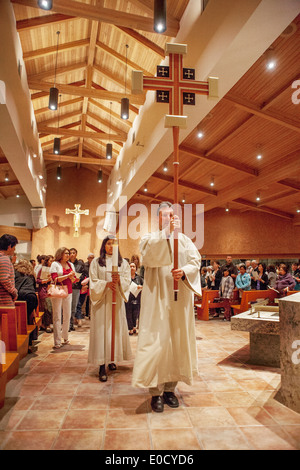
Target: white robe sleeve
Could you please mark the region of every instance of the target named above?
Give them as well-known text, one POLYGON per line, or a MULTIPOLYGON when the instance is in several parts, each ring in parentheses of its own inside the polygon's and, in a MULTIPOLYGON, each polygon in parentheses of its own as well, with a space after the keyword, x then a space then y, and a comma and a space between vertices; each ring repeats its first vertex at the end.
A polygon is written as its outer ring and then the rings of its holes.
POLYGON ((99 270, 98 257, 97 259, 93 259, 90 266, 89 276, 90 288, 90 298, 93 303, 101 301, 105 293, 107 282, 105 279, 105 274, 103 279, 99 279, 99 270))
POLYGON ((120 279, 120 285, 118 285, 118 292, 125 302, 128 302, 129 295, 130 293, 131 273, 129 263, 125 260, 123 259, 122 265, 119 269, 120 279))
POLYGON ((178 266, 185 272, 185 278, 184 282, 187 287, 193 291, 196 295, 201 296, 200 267, 201 269, 201 256, 199 252, 195 246, 189 238, 185 236, 184 244, 185 242, 185 247, 184 251, 185 255, 185 262, 183 266, 178 266))
POLYGON ((151 268, 164 266, 168 266, 172 264, 172 252, 169 239, 166 236, 164 230, 160 231, 152 234, 150 233, 142 237, 140 244, 140 251, 142 258, 142 262, 145 267, 149 267, 151 268))

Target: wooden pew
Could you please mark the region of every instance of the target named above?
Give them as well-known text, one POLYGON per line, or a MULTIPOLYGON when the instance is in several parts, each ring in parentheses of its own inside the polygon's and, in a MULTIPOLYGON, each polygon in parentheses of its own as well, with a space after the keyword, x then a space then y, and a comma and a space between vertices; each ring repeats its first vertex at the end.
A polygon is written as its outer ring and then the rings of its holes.
POLYGON ((258 298, 259 299, 264 299, 268 298, 270 303, 274 303, 274 299, 278 297, 278 293, 273 290, 269 289, 267 290, 253 290, 243 291, 241 300, 241 304, 237 305, 233 303, 230 305, 234 312, 234 315, 245 312, 246 311, 250 308, 251 302, 256 302, 258 298))
MULTIPOLYGON (((9 329, 9 321, 8 314, 2 313, 0 316, 0 326, 1 342, 2 340, 1 346, 3 347, 4 342, 5 351, 2 357, 4 356, 4 362, 0 361, 1 365, 2 375, 0 379, 0 396, 2 397, 3 393, 2 386, 4 385, 4 381, 6 380, 5 384, 14 377, 18 374, 20 355, 16 352, 10 352, 9 349, 10 344, 9 329)), ((5 396, 5 389, 4 394, 5 396)))
POLYGON ((202 292, 202 299, 201 303, 195 303, 195 305, 197 309, 197 319, 205 321, 209 321, 209 306, 210 302, 212 302, 214 298, 219 296, 219 291, 217 290, 211 290, 203 289, 202 292))
MULTIPOLYGON (((4 405, 5 395, 7 379, 7 371, 4 371, 4 364, 3 366, 1 360, 0 363, 0 407, 1 409, 4 405)), ((1 348, 1 342, 0 344, 0 350, 1 348)))
POLYGON ((18 334, 17 328, 17 311, 15 307, 0 306, 0 315, 7 314, 8 330, 8 335, 6 349, 9 352, 15 352, 19 353, 21 359, 25 357, 28 352, 29 338, 29 334, 18 334))
POLYGON ((23 335, 29 335, 37 326, 36 324, 30 325, 28 325, 27 321, 27 305, 26 301, 21 301, 19 300, 15 301, 15 305, 17 313, 17 328, 18 334, 23 335))

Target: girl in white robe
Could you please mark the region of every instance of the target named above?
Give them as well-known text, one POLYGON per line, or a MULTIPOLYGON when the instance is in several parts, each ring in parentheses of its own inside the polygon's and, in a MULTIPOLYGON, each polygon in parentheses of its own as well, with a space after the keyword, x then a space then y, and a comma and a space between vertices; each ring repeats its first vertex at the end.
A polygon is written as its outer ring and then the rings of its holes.
POLYGON ((112 317, 112 284, 115 283, 116 295, 115 322, 115 338, 114 361, 119 362, 131 359, 131 351, 128 333, 125 306, 124 301, 128 302, 129 291, 131 279, 130 267, 127 261, 121 258, 119 252, 119 264, 117 277, 111 275, 112 269, 112 245, 113 241, 112 237, 107 237, 103 240, 100 252, 100 256, 91 262, 89 274, 90 291, 91 311, 90 338, 88 358, 89 363, 100 366, 99 373, 99 377, 102 382, 107 380, 105 368, 108 363, 109 370, 115 370, 116 366, 111 359, 111 339, 112 317))

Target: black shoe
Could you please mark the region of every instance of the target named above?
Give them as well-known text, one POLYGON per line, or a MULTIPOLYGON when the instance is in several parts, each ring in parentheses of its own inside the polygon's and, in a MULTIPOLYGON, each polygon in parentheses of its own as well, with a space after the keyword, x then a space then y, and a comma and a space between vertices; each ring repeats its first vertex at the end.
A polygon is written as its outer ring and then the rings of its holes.
POLYGON ((164 405, 163 400, 161 396, 153 396, 151 400, 151 407, 154 412, 163 412, 164 410, 164 405))
POLYGON ((117 368, 116 364, 112 363, 111 362, 108 366, 109 370, 113 371, 117 369, 117 368))
POLYGON ((105 382, 107 381, 107 377, 105 368, 105 364, 104 364, 100 366, 99 373, 99 379, 101 382, 105 382))
POLYGON ((179 407, 179 403, 177 398, 176 395, 172 392, 164 392, 163 395, 164 401, 168 406, 172 408, 176 408, 179 407))

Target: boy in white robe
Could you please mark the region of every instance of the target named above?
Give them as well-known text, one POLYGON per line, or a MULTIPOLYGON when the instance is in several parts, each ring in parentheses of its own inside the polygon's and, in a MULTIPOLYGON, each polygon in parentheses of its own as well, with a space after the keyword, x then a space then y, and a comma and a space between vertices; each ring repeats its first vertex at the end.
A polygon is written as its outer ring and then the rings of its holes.
POLYGON ((199 252, 190 239, 182 233, 178 233, 178 269, 173 269, 173 233, 175 228, 179 228, 180 224, 178 217, 174 215, 171 203, 162 203, 159 208, 159 232, 148 234, 141 239, 140 250, 145 271, 144 284, 142 293, 138 343, 133 372, 132 385, 136 387, 148 388, 152 396, 151 405, 154 412, 162 412, 164 408, 164 402, 173 408, 178 407, 178 400, 174 393, 178 380, 192 385, 193 375, 198 373, 194 310, 194 294, 201 295, 200 273, 201 259, 199 252), (174 300, 173 279, 178 280, 178 301, 174 300))

